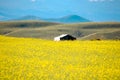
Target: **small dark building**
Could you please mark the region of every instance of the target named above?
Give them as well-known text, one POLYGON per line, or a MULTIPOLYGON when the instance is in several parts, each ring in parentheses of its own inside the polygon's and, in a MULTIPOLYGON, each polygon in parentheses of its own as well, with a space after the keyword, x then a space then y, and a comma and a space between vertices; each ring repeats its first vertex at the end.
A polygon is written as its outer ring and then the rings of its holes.
POLYGON ((58 41, 69 40, 76 40, 76 38, 68 34, 63 34, 59 36, 54 38, 54 41, 58 41))
POLYGON ((97 39, 93 39, 90 41, 100 41, 102 40, 98 38, 97 39))

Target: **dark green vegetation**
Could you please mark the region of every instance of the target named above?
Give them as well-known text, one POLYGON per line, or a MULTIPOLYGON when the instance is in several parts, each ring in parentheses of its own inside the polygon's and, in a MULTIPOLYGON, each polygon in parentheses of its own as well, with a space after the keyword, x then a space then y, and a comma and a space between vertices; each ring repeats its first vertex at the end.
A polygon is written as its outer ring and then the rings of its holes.
POLYGON ((78 38, 77 39, 85 40, 104 39, 120 39, 120 22, 99 22, 101 23, 95 22, 78 23, 74 24, 63 24, 47 22, 39 21, 15 21, 13 22, 0 22, 0 35, 14 36, 17 37, 26 37, 39 38, 48 39, 52 39, 57 36, 61 34, 69 34, 74 36, 78 38))

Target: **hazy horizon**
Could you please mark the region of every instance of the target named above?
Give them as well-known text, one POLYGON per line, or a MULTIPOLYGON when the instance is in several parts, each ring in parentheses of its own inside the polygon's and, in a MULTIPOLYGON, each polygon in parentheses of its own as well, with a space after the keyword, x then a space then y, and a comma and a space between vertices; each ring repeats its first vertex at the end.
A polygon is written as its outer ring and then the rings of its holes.
POLYGON ((119 22, 120 20, 119 15, 120 17, 120 0, 83 0, 85 1, 81 0, 18 0, 20 1, 12 0, 0 0, 0 20, 1 20, 5 18, 13 19, 28 15, 39 16, 37 17, 46 18, 58 18, 69 15, 78 15, 87 19, 95 22, 110 21, 115 21, 119 22))

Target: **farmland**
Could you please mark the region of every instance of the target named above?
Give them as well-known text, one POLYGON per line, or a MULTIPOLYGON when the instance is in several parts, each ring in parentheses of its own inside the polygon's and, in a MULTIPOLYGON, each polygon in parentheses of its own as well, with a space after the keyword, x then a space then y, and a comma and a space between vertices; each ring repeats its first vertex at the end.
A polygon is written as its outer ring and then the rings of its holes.
POLYGON ((66 41, 56 42, 49 40, 38 39, 28 38, 18 38, 12 37, 0 36, 0 80, 119 80, 120 78, 120 41, 115 40, 91 41, 79 41, 81 40, 73 41, 66 41))

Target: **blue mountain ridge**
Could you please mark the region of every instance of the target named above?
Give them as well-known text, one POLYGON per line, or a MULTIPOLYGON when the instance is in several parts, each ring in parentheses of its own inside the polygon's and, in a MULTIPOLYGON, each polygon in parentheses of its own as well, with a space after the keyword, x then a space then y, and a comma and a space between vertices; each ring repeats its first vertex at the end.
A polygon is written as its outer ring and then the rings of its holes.
MULTIPOLYGON (((36 16, 30 15, 26 15, 28 16, 19 17, 21 18, 12 19, 8 18, 9 22, 10 21, 14 20, 12 21, 16 20, 14 21, 19 20, 38 20, 42 21, 53 22, 66 23, 73 23, 86 22, 90 22, 90 20, 89 20, 77 15, 70 15, 59 18, 51 18, 47 19, 36 16)), ((0 14, 1 16, 1 12, 0 14)), ((8 15, 7 17, 9 17, 8 15)), ((6 18, 5 20, 7 20, 6 18)), ((2 13, 2 15, 3 15, 3 14, 2 13)))

